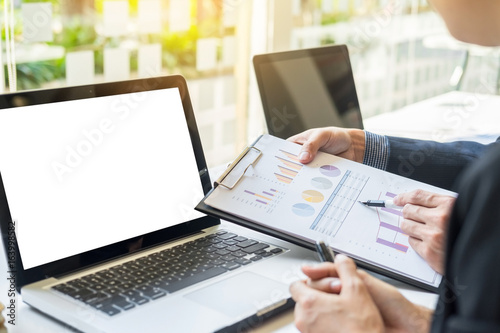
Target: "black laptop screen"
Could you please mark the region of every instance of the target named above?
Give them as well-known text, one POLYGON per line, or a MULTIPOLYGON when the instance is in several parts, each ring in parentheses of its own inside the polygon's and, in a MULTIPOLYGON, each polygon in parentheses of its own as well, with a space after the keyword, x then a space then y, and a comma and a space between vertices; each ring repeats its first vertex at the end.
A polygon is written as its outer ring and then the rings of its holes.
POLYGON ((343 44, 319 48, 298 50, 260 55, 255 56, 253 60, 261 97, 268 130, 270 134, 284 139, 308 129, 317 127, 334 126, 353 128, 363 128, 362 120, 347 48, 343 44))
POLYGON ((199 160, 195 155, 181 95, 178 87, 169 88, 0 109, 0 168, 11 216, 16 224, 17 240, 23 268, 29 269, 127 240, 126 247, 141 249, 144 235, 202 218, 204 215, 193 209, 205 193, 200 179, 199 160))

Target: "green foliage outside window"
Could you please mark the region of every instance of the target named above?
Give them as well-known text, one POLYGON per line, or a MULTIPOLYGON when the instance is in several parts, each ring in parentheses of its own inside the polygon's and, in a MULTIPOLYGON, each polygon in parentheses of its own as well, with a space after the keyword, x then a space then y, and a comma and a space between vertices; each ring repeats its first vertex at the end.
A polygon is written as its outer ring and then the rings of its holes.
MULTIPOLYGON (((214 17, 213 14, 220 15, 221 0, 213 0, 212 6, 218 6, 215 10, 204 16, 203 20, 192 25, 188 31, 171 33, 166 22, 160 34, 142 35, 135 34, 128 36, 110 38, 97 34, 96 25, 102 17, 103 0, 87 0, 82 2, 60 1, 50 1, 53 6, 53 18, 62 28, 53 30, 54 40, 45 45, 64 47, 65 53, 84 50, 90 50, 94 52, 95 75, 103 74, 103 49, 113 47, 118 47, 123 43, 130 42, 134 45, 153 43, 160 43, 162 47, 162 67, 170 73, 181 73, 187 77, 195 77, 200 75, 196 70, 196 43, 199 38, 220 36, 229 32, 221 28, 221 17, 214 17), (94 14, 88 15, 89 9, 94 14)), ((59 59, 16 64, 17 82, 17 89, 20 90, 41 88, 48 83, 56 81, 65 82, 65 57, 59 59)), ((16 44, 23 44, 22 35, 22 23, 21 6, 15 9, 15 25, 14 29, 16 44)), ((137 50, 132 47, 130 55, 131 72, 137 71, 137 50)), ((129 1, 129 12, 131 17, 137 15, 138 0, 129 1)), ((192 22, 196 22, 197 15, 196 8, 197 1, 192 0, 191 11, 192 22)), ((2 24, 2 41, 5 48, 5 32, 2 24)), ((38 0, 24 0, 23 3, 34 2, 41 2, 38 0)), ((7 85, 7 73, 4 65, 5 76, 7 85)))

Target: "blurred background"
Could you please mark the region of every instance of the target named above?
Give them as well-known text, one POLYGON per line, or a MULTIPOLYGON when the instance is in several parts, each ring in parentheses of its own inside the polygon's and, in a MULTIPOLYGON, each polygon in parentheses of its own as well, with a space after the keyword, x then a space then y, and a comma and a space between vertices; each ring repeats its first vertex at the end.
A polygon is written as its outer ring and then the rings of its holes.
POLYGON ((314 47, 330 44, 348 44, 361 110, 364 118, 390 112, 409 104, 454 90, 486 94, 498 94, 500 57, 497 49, 473 46, 455 41, 447 32, 443 22, 424 0, 129 0, 82 0, 42 1, 2 0, 0 62, 4 65, 0 75, 0 92, 50 88, 173 74, 181 74, 187 78, 191 96, 209 167, 229 161, 247 144, 266 131, 260 98, 251 61, 255 54, 314 47))

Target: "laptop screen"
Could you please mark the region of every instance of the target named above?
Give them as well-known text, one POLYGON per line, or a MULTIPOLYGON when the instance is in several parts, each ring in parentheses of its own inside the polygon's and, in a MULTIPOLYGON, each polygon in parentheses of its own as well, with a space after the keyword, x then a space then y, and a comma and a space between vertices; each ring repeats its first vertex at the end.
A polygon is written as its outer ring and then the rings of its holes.
POLYGON ((17 241, 24 269, 29 269, 126 240, 130 247, 137 247, 133 238, 198 219, 205 216, 193 209, 205 194, 194 149, 179 87, 161 89, 0 109, 0 169, 12 219, 16 224, 17 241))
POLYGON ((334 126, 352 128, 363 128, 362 120, 347 48, 344 44, 325 47, 266 54, 255 56, 253 60, 268 130, 270 134, 284 139, 311 128, 329 126, 334 126))

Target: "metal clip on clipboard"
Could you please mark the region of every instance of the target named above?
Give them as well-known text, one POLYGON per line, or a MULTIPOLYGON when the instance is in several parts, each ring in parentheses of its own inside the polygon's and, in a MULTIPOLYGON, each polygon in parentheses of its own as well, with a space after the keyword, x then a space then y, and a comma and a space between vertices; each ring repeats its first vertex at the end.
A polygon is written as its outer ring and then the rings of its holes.
POLYGON ((219 185, 231 190, 239 183, 250 166, 254 166, 262 155, 262 151, 257 148, 253 146, 249 146, 232 162, 224 172, 214 183, 214 187, 217 187, 219 185))

